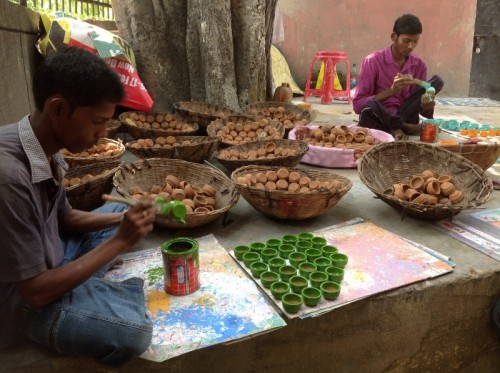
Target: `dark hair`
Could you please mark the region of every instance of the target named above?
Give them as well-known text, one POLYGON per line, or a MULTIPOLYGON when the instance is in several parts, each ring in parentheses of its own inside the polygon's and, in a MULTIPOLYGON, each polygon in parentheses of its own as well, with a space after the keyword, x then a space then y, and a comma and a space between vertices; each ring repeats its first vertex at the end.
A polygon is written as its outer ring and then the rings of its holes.
POLYGON ((49 54, 35 72, 33 79, 33 92, 36 108, 42 112, 46 100, 52 95, 60 94, 68 101, 72 110, 84 106, 94 106, 104 101, 118 104, 124 99, 125 92, 119 76, 107 64, 103 59, 83 49, 74 47, 65 47, 49 54))
POLYGON ((413 35, 422 33, 422 25, 418 17, 411 14, 404 14, 397 19, 394 24, 393 31, 396 35, 407 34, 413 35))

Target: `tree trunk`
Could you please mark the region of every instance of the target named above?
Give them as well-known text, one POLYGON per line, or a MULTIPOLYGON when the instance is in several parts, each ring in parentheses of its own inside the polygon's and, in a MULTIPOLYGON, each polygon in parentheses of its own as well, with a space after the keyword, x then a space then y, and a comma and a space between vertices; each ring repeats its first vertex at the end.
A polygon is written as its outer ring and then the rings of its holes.
POLYGON ((250 103, 264 100, 272 95, 272 76, 270 72, 270 51, 275 8, 278 0, 207 0, 142 0, 138 2, 134 0, 112 0, 113 9, 120 34, 131 46, 135 54, 138 72, 144 84, 154 101, 153 111, 170 112, 175 102, 188 100, 205 102, 239 110, 250 103))

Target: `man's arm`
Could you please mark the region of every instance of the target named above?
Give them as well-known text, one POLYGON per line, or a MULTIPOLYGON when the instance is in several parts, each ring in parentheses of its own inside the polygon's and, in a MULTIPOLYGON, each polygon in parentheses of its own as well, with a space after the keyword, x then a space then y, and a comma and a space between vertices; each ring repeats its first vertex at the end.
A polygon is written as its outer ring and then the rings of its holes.
POLYGON ((59 228, 60 232, 65 234, 91 232, 104 229, 118 225, 120 222, 122 217, 122 213, 106 213, 88 212, 75 209, 72 209, 59 218, 59 228))

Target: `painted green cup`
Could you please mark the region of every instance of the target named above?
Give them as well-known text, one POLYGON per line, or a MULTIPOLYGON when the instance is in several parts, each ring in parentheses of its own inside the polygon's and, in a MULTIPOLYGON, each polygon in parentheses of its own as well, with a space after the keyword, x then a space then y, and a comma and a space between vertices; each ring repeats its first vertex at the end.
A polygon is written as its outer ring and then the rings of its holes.
POLYGON ((266 271, 268 271, 268 266, 266 263, 259 261, 255 261, 250 264, 250 270, 253 276, 259 279, 262 273, 266 271))
POLYGON ((311 286, 316 288, 320 288, 320 285, 324 282, 329 280, 329 277, 327 273, 319 271, 315 271, 310 274, 309 279, 311 286))
POLYGON ((298 268, 299 270, 300 275, 301 275, 307 279, 308 279, 311 273, 317 271, 317 267, 314 263, 308 262, 303 262, 301 263, 300 263, 298 268))
POLYGON ((276 281, 271 284, 271 285, 270 289, 272 294, 275 299, 280 300, 283 296, 285 294, 290 292, 290 285, 286 282, 280 281, 276 281))
POLYGON ((269 262, 271 259, 279 256, 279 251, 273 248, 264 248, 261 253, 261 257, 264 262, 269 263, 269 262))
POLYGON ((337 253, 338 251, 338 250, 335 246, 331 245, 326 245, 321 248, 321 249, 323 253, 323 256, 328 257, 332 254, 337 253))
POLYGON ((312 233, 308 232, 302 232, 297 235, 299 241, 311 241, 314 237, 314 235, 312 233))
POLYGON ((249 268, 252 263, 256 261, 260 261, 261 258, 259 253, 254 252, 251 251, 247 252, 242 255, 242 259, 246 267, 249 268))
POLYGON ((273 257, 275 258, 270 259, 268 264, 271 271, 280 273, 279 272, 279 270, 282 266, 286 265, 286 261, 282 258, 278 257, 273 257))
POLYGON ((333 300, 337 299, 340 293, 341 287, 339 284, 331 281, 326 281, 321 284, 320 289, 322 292, 323 297, 327 300, 333 300))
POLYGON ((279 256, 285 259, 288 259, 290 253, 294 252, 295 251, 295 247, 293 245, 289 244, 282 244, 278 247, 279 255, 279 256))
POLYGON ((301 263, 306 261, 307 259, 307 257, 305 253, 299 252, 293 252, 289 254, 289 260, 290 264, 296 268, 298 268, 300 264, 301 263))
POLYGON ((280 279, 283 281, 289 281, 291 277, 295 276, 297 273, 297 269, 294 267, 290 265, 285 265, 281 267, 280 266, 279 271, 280 279))
POLYGON ((308 261, 312 263, 316 258, 320 258, 322 256, 322 252, 320 249, 312 248, 311 249, 307 249, 305 252, 308 261))
POLYGON ((282 305, 285 311, 286 312, 292 314, 299 312, 303 303, 303 299, 301 295, 294 293, 287 293, 282 296, 282 305))
POLYGON ((271 284, 279 280, 279 276, 278 273, 270 271, 266 271, 262 273, 261 273, 260 277, 261 283, 265 288, 270 288, 271 284))
POLYGON ((326 268, 325 272, 327 273, 329 280, 337 283, 340 284, 344 277, 344 269, 339 267, 333 266, 329 266, 331 267, 326 268))
POLYGON ((313 287, 307 287, 302 290, 301 294, 304 302, 306 306, 313 307, 317 306, 320 302, 322 297, 322 293, 320 289, 313 287))
POLYGON ((330 254, 330 258, 332 262, 332 265, 338 267, 343 268, 347 265, 348 261, 348 256, 342 253, 340 253, 330 254))
POLYGON ((304 252, 307 250, 313 248, 312 243, 309 241, 298 241, 295 245, 297 251, 306 253, 304 252))
POLYGON ((283 242, 281 240, 274 238, 272 238, 266 241, 266 247, 269 248, 278 249, 279 245, 283 242))
POLYGON ((330 259, 326 257, 320 257, 315 259, 314 259, 313 263, 317 266, 318 271, 325 271, 326 268, 332 265, 332 263, 330 259))
POLYGON ((282 238, 282 243, 291 244, 295 244, 298 240, 297 236, 293 235, 284 235, 282 238))
POLYGON ((307 287, 308 287, 308 280, 306 277, 298 275, 297 275, 290 277, 289 282, 290 286, 293 292, 297 294, 301 294, 302 290, 303 289, 307 287))
POLYGON ((234 249, 234 254, 237 260, 242 261, 242 258, 243 254, 250 251, 250 249, 248 246, 240 245, 241 246, 236 246, 234 249))
POLYGON ((266 248, 266 244, 262 242, 251 242, 249 246, 251 250, 252 251, 260 254, 262 250, 266 248))
POLYGON ((312 242, 314 248, 320 249, 327 244, 327 240, 325 238, 317 236, 316 236, 311 239, 311 243, 312 242))

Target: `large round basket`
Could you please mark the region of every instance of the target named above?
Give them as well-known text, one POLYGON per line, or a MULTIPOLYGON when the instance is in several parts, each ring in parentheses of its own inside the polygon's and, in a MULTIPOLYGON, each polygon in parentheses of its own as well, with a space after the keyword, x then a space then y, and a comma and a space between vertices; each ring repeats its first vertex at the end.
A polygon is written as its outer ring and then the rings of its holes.
POLYGON ((305 141, 282 139, 276 140, 266 140, 250 142, 245 144, 232 146, 219 151, 214 155, 215 159, 231 172, 240 167, 249 165, 293 167, 297 165, 302 157, 308 151, 308 145, 305 141))
POLYGON ((125 151, 125 147, 120 140, 115 140, 107 138, 100 138, 97 144, 91 148, 79 153, 70 153, 65 150, 61 151, 70 168, 79 165, 87 165, 99 163, 102 164, 107 164, 112 163, 120 159, 123 155, 125 151))
POLYGON ((220 106, 202 102, 184 101, 174 103, 174 108, 175 112, 191 121, 198 123, 201 132, 206 132, 208 125, 216 119, 227 119, 232 116, 241 116, 242 114, 236 111, 220 106))
POLYGON ((69 169, 65 176, 68 181, 74 178, 83 179, 87 175, 93 175, 89 181, 83 181, 76 185, 66 187, 67 199, 73 208, 86 211, 91 211, 101 206, 104 202, 102 198, 102 194, 109 194, 113 188, 113 175, 119 168, 121 161, 113 161, 108 163, 98 163, 87 165, 78 165, 69 169))
POLYGON ((115 119, 111 119, 107 124, 107 137, 112 139, 113 138, 115 137, 120 130, 122 126, 122 122, 119 120, 115 119))
POLYGON ((198 123, 187 121, 182 117, 176 114, 164 113, 149 113, 138 111, 128 111, 120 114, 119 119, 127 130, 135 139, 148 138, 152 138, 164 136, 187 136, 196 134, 199 128, 198 123))
POLYGON ((492 143, 484 144, 457 144, 453 145, 443 144, 438 144, 435 146, 439 146, 445 149, 458 154, 467 159, 475 163, 484 170, 486 170, 492 166, 500 156, 500 143, 492 143))
POLYGON ((423 219, 434 220, 451 217, 463 210, 477 207, 486 202, 493 188, 491 181, 481 168, 474 163, 457 154, 433 145, 407 141, 398 141, 378 145, 366 152, 361 159, 358 168, 360 179, 369 189, 385 202, 396 209, 407 215, 423 219), (464 193, 463 201, 453 205, 440 203, 433 205, 422 204, 404 201, 384 192, 391 188, 395 184, 410 179, 415 175, 421 173, 426 170, 430 170, 439 175, 451 175, 456 188, 464 193))
POLYGON ((281 139, 285 136, 285 130, 282 124, 276 120, 266 119, 253 119, 246 117, 233 117, 228 120, 224 119, 219 119, 215 120, 208 126, 207 130, 208 136, 216 136, 221 138, 221 146, 225 147, 234 145, 238 145, 258 140, 281 139))
POLYGON ((251 104, 245 107, 245 113, 251 116, 269 118, 279 120, 285 128, 286 134, 297 125, 305 125, 312 120, 310 112, 300 107, 290 103, 285 102, 267 101, 251 104))
POLYGON ((197 136, 178 136, 169 138, 141 139, 129 142, 125 145, 128 151, 140 158, 163 158, 180 159, 197 163, 202 162, 210 157, 217 149, 221 141, 219 137, 197 136), (147 140, 155 146, 149 146, 141 145, 141 141, 143 142, 147 140), (164 143, 167 141, 172 142, 171 144, 164 143))
POLYGON ((180 160, 157 158, 151 158, 136 161, 130 164, 122 165, 113 178, 113 183, 118 193, 125 197, 131 198, 129 191, 132 187, 139 187, 144 190, 149 190, 153 185, 164 186, 166 176, 172 175, 191 184, 191 185, 201 187, 207 184, 216 189, 216 209, 203 213, 188 213, 185 218, 186 224, 175 222, 159 215, 156 216, 155 225, 170 228, 191 228, 200 226, 209 223, 225 213, 237 203, 239 194, 231 180, 221 171, 212 167, 195 163, 180 160))
POLYGON ((288 172, 296 171, 312 180, 316 180, 322 182, 336 182, 339 186, 334 189, 321 188, 317 190, 306 192, 293 192, 281 190, 270 190, 256 187, 240 182, 241 177, 246 178, 250 175, 255 175, 273 171, 277 172, 284 167, 269 166, 254 166, 250 165, 241 167, 237 169, 231 174, 231 178, 242 196, 253 207, 265 215, 276 218, 290 220, 301 220, 316 217, 325 213, 331 209, 352 187, 352 183, 349 179, 334 173, 329 170, 308 170, 290 167, 285 167, 288 172))

